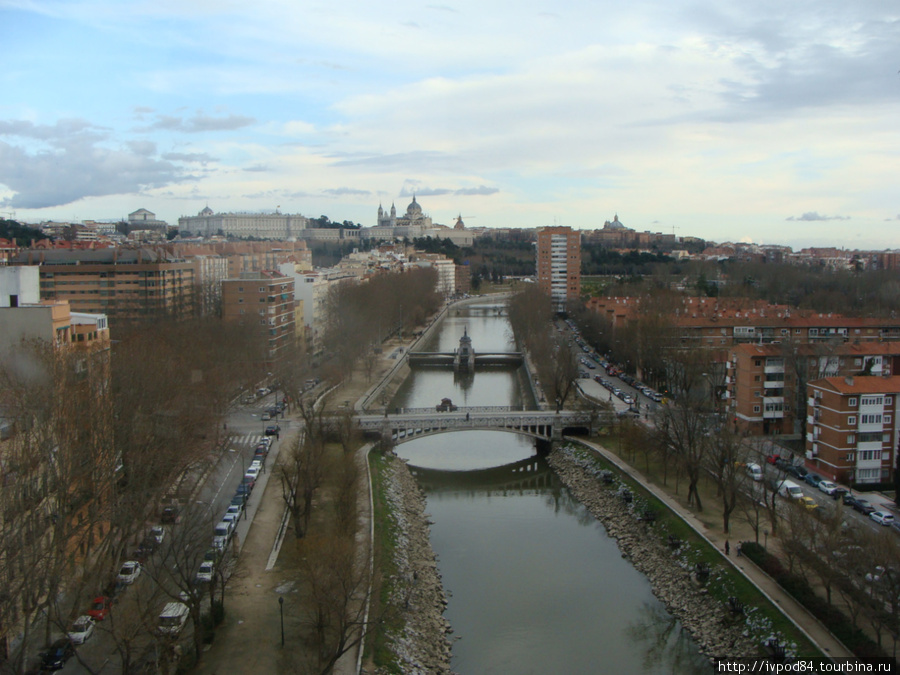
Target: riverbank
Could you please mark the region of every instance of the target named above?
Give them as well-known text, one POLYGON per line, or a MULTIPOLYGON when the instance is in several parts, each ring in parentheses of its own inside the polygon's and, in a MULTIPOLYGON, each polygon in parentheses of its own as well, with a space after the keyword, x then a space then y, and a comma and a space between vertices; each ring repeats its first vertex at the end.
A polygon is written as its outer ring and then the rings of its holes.
MULTIPOLYGON (((375 526, 379 528, 390 528, 390 532, 379 532, 375 538, 388 542, 391 550, 381 552, 390 556, 391 577, 383 581, 388 592, 382 594, 383 638, 386 647, 392 654, 400 672, 414 674, 449 674, 451 653, 450 626, 443 614, 447 603, 430 538, 430 531, 425 495, 403 460, 392 454, 372 458, 374 469, 378 472, 380 489, 377 498, 382 500, 387 513, 375 526)), ((397 671, 382 665, 371 672, 384 675, 397 671)))
POLYGON ((622 553, 649 581, 655 595, 692 635, 701 653, 711 659, 715 657, 755 657, 761 654, 760 636, 750 629, 743 616, 735 616, 723 602, 710 593, 706 586, 696 580, 680 549, 669 546, 658 536, 648 534, 649 524, 639 517, 637 510, 618 496, 617 491, 605 486, 564 447, 553 451, 547 461, 575 496, 605 528, 608 534, 616 540, 622 553))

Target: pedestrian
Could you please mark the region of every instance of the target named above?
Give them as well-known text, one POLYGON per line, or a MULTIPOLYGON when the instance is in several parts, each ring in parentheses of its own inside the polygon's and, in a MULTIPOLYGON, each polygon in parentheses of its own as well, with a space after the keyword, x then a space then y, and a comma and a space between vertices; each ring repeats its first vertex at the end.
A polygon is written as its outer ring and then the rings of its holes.
POLYGON ((742 546, 740 542, 739 542, 737 546, 736 552, 736 556, 739 557, 743 556, 742 555, 742 546))
POLYGON ((470 415, 467 411, 466 416, 466 421, 469 421, 470 417, 470 415))
POLYGON ((728 540, 726 540, 724 548, 726 556, 730 555, 730 545, 728 540))
POLYGON ((276 440, 280 440, 280 432, 276 432, 276 440))

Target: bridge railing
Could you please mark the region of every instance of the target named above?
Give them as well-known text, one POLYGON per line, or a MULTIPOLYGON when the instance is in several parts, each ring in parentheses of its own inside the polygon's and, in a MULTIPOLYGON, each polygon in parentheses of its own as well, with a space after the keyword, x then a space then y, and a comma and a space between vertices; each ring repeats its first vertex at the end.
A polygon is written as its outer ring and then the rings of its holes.
MULTIPOLYGON (((458 406, 454 412, 485 413, 526 412, 526 408, 522 407, 504 406, 458 406)), ((438 412, 435 406, 425 408, 421 407, 411 408, 403 408, 388 410, 389 414, 398 412, 402 415, 429 414, 433 414, 438 412)))

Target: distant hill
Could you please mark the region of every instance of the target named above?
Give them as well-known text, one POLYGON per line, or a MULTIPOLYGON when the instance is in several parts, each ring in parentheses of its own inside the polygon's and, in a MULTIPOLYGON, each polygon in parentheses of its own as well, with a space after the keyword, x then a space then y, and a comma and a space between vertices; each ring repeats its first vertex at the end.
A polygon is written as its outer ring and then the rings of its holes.
POLYGON ((9 240, 13 240, 20 246, 27 247, 34 241, 45 239, 49 238, 39 230, 28 226, 23 225, 13 220, 2 219, 0 222, 0 238, 9 240))

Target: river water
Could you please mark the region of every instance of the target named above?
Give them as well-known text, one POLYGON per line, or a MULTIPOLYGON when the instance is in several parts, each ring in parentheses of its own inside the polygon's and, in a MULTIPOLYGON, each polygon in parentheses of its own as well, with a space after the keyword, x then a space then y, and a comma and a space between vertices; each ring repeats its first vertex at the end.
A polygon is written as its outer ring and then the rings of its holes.
MULTIPOLYGON (((411 470, 425 490, 432 524, 432 542, 449 599, 446 615, 454 631, 452 670, 463 675, 536 673, 708 673, 712 670, 687 633, 652 594, 648 580, 623 559, 615 542, 604 529, 570 494, 535 450, 531 438, 510 433, 467 431, 426 437, 398 445, 395 452, 409 460, 411 470)), ((396 407, 430 407, 446 397, 461 406, 507 405, 534 407, 522 373, 509 369, 480 370, 470 377, 454 376, 452 369, 416 368, 390 404, 396 407)), ((452 310, 430 343, 418 347, 423 351, 453 351, 465 328, 477 353, 514 350, 508 321, 494 307, 478 306, 468 309, 452 310)))

